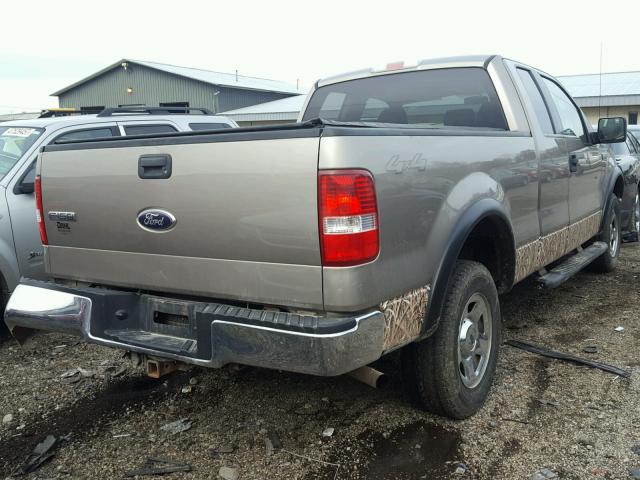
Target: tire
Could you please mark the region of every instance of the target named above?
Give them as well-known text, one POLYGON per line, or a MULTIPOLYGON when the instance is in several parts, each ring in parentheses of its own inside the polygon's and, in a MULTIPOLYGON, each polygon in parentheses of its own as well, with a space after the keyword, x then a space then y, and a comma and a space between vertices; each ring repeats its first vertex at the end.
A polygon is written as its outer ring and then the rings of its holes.
POLYGON ((629 223, 629 230, 633 241, 639 241, 640 225, 640 194, 636 193, 635 199, 633 205, 629 223))
POLYGON ((605 217, 603 229, 602 233, 598 236, 598 240, 607 243, 609 249, 591 264, 591 270, 600 273, 608 273, 614 270, 617 264, 621 242, 620 201, 613 193, 610 198, 609 203, 605 217))
POLYGON ((4 321, 4 311, 6 304, 8 300, 8 294, 4 292, 0 292, 0 339, 7 338, 11 336, 10 332, 4 321))
POLYGON ((455 419, 467 418, 477 412, 485 402, 493 382, 501 339, 501 319, 498 296, 495 284, 487 268, 478 262, 459 259, 455 266, 445 298, 443 310, 437 331, 429 338, 405 347, 403 354, 404 382, 411 382, 408 386, 424 409, 433 413, 455 419))

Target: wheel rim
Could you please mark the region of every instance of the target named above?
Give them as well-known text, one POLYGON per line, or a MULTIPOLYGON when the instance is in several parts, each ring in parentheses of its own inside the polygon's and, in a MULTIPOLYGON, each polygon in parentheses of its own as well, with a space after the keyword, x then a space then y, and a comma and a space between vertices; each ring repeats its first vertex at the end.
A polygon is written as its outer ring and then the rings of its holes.
POLYGON ((616 257, 619 244, 619 234, 616 216, 614 215, 610 225, 610 239, 609 243, 610 253, 612 257, 616 257))
POLYGON ((466 304, 461 317, 458 334, 458 368, 461 379, 464 385, 469 388, 475 388, 482 380, 487 369, 491 353, 492 341, 492 317, 489 302, 481 293, 475 293, 469 299, 466 304))
POLYGON ((634 232, 638 233, 639 231, 640 233, 640 197, 637 193, 636 195, 634 205, 634 232))

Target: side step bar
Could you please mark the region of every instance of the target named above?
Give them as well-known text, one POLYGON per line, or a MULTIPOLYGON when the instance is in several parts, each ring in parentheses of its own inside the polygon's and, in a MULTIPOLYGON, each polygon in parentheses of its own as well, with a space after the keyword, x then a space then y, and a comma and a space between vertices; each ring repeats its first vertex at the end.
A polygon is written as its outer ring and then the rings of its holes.
POLYGON ((538 278, 539 284, 544 288, 552 289, 557 287, 569 279, 578 272, 582 270, 596 259, 607 251, 608 245, 603 242, 595 242, 586 248, 571 256, 562 263, 538 278))

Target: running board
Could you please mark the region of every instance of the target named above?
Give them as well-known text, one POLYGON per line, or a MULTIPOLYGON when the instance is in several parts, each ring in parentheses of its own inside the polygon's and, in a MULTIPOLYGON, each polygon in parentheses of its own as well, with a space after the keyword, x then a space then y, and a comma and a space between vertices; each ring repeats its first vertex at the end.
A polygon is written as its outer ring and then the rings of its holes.
POLYGON ((571 256, 562 263, 538 278, 539 284, 544 288, 555 288, 562 284, 591 263, 598 257, 606 252, 608 248, 607 244, 603 242, 595 242, 586 248, 571 256))

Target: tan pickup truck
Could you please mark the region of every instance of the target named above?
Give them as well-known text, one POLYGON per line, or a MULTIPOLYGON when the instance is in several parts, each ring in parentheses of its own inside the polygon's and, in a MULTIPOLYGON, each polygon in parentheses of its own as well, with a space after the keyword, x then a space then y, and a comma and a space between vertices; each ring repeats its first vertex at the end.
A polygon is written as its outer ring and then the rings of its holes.
POLYGON ((429 410, 456 418, 468 417, 482 406, 493 380, 501 337, 499 295, 530 274, 538 274, 541 285, 553 288, 589 264, 600 272, 614 269, 620 245, 619 204, 623 183, 607 143, 625 141, 625 119, 603 119, 595 132, 559 82, 544 72, 498 56, 438 59, 381 71, 367 70, 318 81, 309 96, 299 122, 293 125, 160 135, 46 146, 39 160, 36 184, 41 235, 50 282, 23 280, 7 304, 5 322, 21 341, 35 329, 78 333, 87 341, 135 352, 145 357, 154 369, 162 360, 214 367, 235 363, 321 375, 338 375, 360 368, 401 347, 409 383, 429 410))

